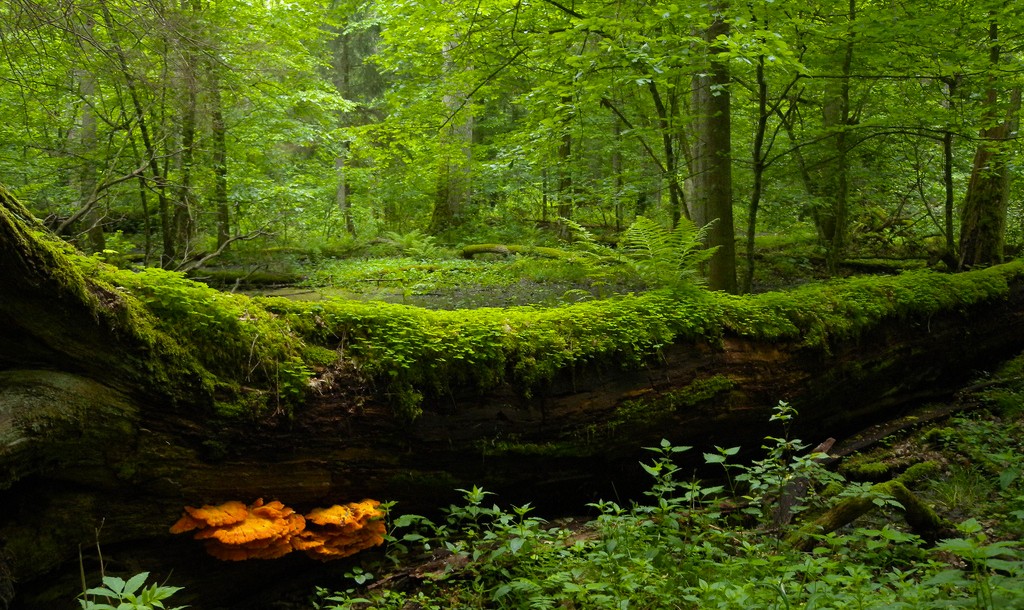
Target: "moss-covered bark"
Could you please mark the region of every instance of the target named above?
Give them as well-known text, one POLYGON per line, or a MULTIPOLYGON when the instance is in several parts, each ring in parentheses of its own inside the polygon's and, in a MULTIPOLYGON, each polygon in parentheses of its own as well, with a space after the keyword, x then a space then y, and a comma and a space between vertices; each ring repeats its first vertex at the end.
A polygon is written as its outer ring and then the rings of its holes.
POLYGON ((18 202, 0 187, 0 282, 5 296, 0 301, 0 324, 4 329, 0 350, 0 368, 50 368, 78 373, 124 391, 193 406, 211 403, 213 380, 198 364, 190 351, 164 333, 155 329, 152 317, 134 298, 108 283, 86 276, 73 259, 74 254, 67 245, 49 236, 18 202))

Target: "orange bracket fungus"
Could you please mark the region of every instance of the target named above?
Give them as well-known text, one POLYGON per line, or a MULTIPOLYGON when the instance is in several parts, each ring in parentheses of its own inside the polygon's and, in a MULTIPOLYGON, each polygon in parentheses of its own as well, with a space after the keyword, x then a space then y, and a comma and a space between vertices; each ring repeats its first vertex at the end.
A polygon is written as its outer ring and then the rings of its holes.
POLYGON ((280 557, 294 550, 304 551, 310 557, 324 561, 348 556, 365 549, 382 544, 385 528, 380 502, 369 500, 315 509, 304 517, 276 500, 265 504, 261 498, 249 505, 234 500, 220 505, 197 508, 186 506, 183 515, 169 530, 175 534, 197 530, 193 538, 204 541, 208 553, 221 560, 270 559, 280 557))

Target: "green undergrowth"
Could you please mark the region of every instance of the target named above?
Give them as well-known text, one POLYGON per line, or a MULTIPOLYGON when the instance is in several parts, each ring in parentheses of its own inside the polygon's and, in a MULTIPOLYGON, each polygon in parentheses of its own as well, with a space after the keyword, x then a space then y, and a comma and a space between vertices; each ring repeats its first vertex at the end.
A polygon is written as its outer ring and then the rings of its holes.
MULTIPOLYGON (((942 608, 1024 609, 1024 550, 1014 532, 1024 521, 1019 505, 1024 491, 1016 478, 989 504, 971 504, 963 515, 935 505, 952 523, 935 538, 925 539, 907 525, 900 502, 883 491, 888 487, 851 482, 824 467, 802 442, 787 437, 784 428, 778 436, 767 436, 762 457, 744 464, 734 460, 740 448, 704 447, 703 459, 709 466, 723 469, 721 483, 686 479, 674 458, 693 448, 673 446, 667 439, 650 449, 653 458, 640 466, 652 479, 646 497, 626 505, 602 500, 589 505, 590 517, 550 521, 534 516, 530 504, 503 509, 478 487, 463 490, 463 503, 450 506, 438 520, 391 511, 388 560, 367 560, 337 581, 320 586, 310 605, 318 610, 375 610, 464 608, 677 609, 793 609, 930 610, 942 608), (808 552, 787 543, 792 533, 855 498, 875 508, 836 531, 819 533, 808 552), (778 498, 791 494, 793 522, 778 521, 778 498)), ((942 479, 934 465, 912 474, 909 468, 898 481, 926 500, 942 479)), ((988 429, 968 421, 958 427, 966 437, 988 435, 988 429)), ((1019 442, 1005 446, 1006 459, 1024 460, 1019 442)), ((772 420, 785 422, 795 414, 782 402, 772 420)), ((998 475, 981 470, 981 476, 993 482, 998 475)))
POLYGON ((366 260, 336 259, 322 261, 312 268, 301 285, 327 297, 337 295, 360 300, 376 300, 415 305, 435 309, 460 309, 525 305, 555 306, 582 300, 591 300, 642 289, 643 285, 620 269, 590 265, 568 254, 562 259, 516 256, 495 260, 387 258, 366 260))
POLYGON ((885 320, 927 320, 936 313, 961 310, 975 303, 1003 298, 1009 291, 1009 282, 1024 273, 1024 263, 1013 263, 957 276, 923 271, 884 277, 864 277, 806 285, 789 291, 737 297, 692 287, 627 295, 547 308, 527 307, 431 310, 395 304, 334 299, 305 302, 269 297, 252 298, 220 292, 171 272, 156 269, 122 270, 104 264, 94 257, 78 257, 80 266, 89 278, 134 294, 147 309, 154 331, 174 338, 220 381, 229 398, 222 402, 224 411, 249 413, 270 408, 286 412, 302 400, 309 377, 341 356, 354 360, 405 417, 415 418, 425 397, 441 397, 456 387, 487 389, 510 382, 528 395, 543 389, 551 380, 579 366, 596 365, 635 368, 656 357, 666 345, 684 342, 719 342, 726 334, 766 341, 788 341, 826 350, 837 341, 852 339, 885 320))

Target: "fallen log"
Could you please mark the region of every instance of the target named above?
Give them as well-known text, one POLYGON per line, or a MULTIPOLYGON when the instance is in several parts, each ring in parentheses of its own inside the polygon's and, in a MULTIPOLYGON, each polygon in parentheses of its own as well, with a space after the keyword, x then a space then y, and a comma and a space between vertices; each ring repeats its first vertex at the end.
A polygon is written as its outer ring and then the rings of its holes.
POLYGON ((509 244, 471 244, 463 247, 461 251, 461 256, 466 259, 471 259, 478 255, 485 254, 493 254, 502 256, 517 255, 531 255, 550 258, 567 258, 571 255, 565 251, 556 248, 540 246, 509 244))
MULTIPOLYGON (((1024 265, 1012 264, 955 276, 922 272, 891 278, 851 280, 743 298, 692 290, 642 295, 556 308, 434 312, 394 305, 332 301, 305 303, 227 295, 159 270, 120 271, 79 255, 49 236, 16 201, 0 190, 0 489, 6 510, 0 516, 0 575, 6 574, 18 608, 76 607, 79 550, 101 545, 108 571, 149 571, 161 581, 173 570, 175 582, 204 607, 240 602, 239 591, 248 587, 258 595, 269 580, 317 573, 302 557, 226 565, 204 555, 198 543, 167 533, 185 506, 274 498, 300 510, 369 498, 396 502, 400 512, 427 512, 456 498, 456 488, 478 484, 499 494, 502 502, 531 502, 547 510, 633 493, 645 484, 638 465, 644 447, 666 437, 677 444, 759 447, 774 404, 785 399, 801 412, 794 432, 805 438, 831 437, 899 413, 908 404, 950 394, 971 375, 1024 348, 1024 265)), ((85 557, 92 584, 98 582, 95 552, 85 557)))
POLYGON ((820 537, 835 531, 873 510, 894 500, 912 531, 926 540, 933 542, 937 540, 940 533, 952 534, 956 529, 938 516, 934 509, 929 506, 910 490, 899 479, 873 485, 863 493, 845 498, 813 521, 800 528, 787 537, 787 543, 798 549, 811 550, 817 543, 820 537))

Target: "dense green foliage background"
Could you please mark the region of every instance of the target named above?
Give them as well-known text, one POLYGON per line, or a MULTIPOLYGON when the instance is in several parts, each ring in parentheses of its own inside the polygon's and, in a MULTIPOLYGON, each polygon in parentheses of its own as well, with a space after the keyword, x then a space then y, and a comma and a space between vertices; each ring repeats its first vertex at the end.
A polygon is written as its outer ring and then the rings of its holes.
MULTIPOLYGON (((599 233, 621 231, 641 214, 670 227, 681 215, 713 220, 735 238, 767 231, 812 231, 835 272, 843 259, 864 254, 947 257, 952 265, 994 262, 1002 256, 1003 231, 1015 245, 1023 236, 1015 219, 1017 188, 1009 179, 1020 155, 1015 136, 1019 106, 1021 17, 1007 1, 902 3, 766 0, 738 3, 485 0, 480 2, 235 1, 13 0, 0 7, 0 114, 0 176, 40 217, 90 250, 114 249, 146 263, 188 269, 235 238, 257 238, 262 246, 298 245, 349 253, 390 231, 400 236, 416 229, 450 244, 473 242, 548 243, 570 234, 559 218, 571 218, 599 233), (696 103, 706 75, 724 71, 729 80, 712 86, 711 96, 728 96, 732 148, 717 152, 730 160, 733 221, 722 212, 701 212, 709 188, 697 179, 709 127, 696 103), (983 237, 997 248, 976 256, 972 238, 959 236, 960 228, 992 225, 994 232, 983 237), (983 221, 960 209, 973 192, 982 194, 983 221), (727 27, 713 40, 703 34, 717 23, 727 27)), ((741 287, 752 287, 741 263, 741 287)))

